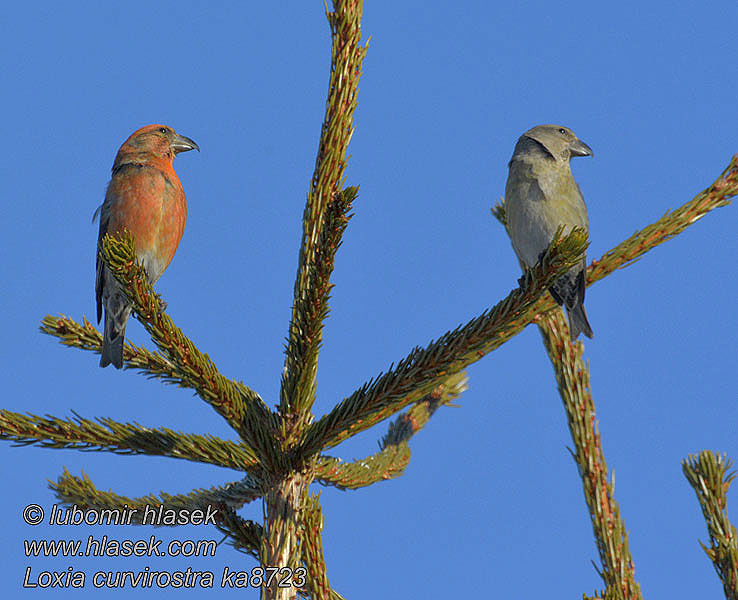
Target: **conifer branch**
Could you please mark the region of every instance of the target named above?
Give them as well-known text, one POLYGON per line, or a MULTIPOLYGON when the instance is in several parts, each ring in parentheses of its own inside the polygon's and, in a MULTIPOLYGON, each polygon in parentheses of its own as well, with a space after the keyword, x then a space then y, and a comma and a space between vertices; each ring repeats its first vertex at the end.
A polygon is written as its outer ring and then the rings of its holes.
MULTIPOLYGON (((617 270, 632 265, 643 255, 655 247, 671 239, 685 230, 711 211, 728 205, 733 197, 738 196, 738 155, 734 155, 729 164, 715 182, 681 207, 667 213, 655 222, 634 234, 590 264, 587 271, 587 286, 600 280, 617 270)), ((555 307, 555 301, 548 295, 544 295, 539 302, 538 312, 542 313, 555 307)), ((492 209, 492 213, 504 226, 505 222, 504 204, 498 204, 492 209)))
POLYGON ((450 377, 391 423, 387 433, 380 442, 380 451, 363 459, 345 463, 341 459, 322 455, 316 462, 316 478, 321 484, 333 486, 342 489, 357 489, 382 481, 398 477, 402 475, 410 460, 411 455, 408 443, 411 437, 424 427, 438 408, 451 402, 468 389, 468 379, 464 371, 450 377))
MULTIPOLYGON (((175 367, 168 359, 158 352, 152 352, 142 346, 137 346, 127 341, 124 345, 124 369, 136 369, 150 379, 158 379, 168 384, 173 384, 183 388, 193 388, 192 382, 184 377, 182 371, 177 371, 175 367)), ((78 324, 71 318, 64 315, 55 316, 47 315, 42 320, 40 331, 45 334, 59 338, 59 342, 67 346, 100 353, 102 341, 101 333, 83 315, 83 325, 78 324)), ((239 381, 231 381, 240 391, 241 395, 247 398, 258 398, 258 394, 239 381)))
POLYGON ((730 200, 738 194, 738 155, 734 155, 729 164, 716 181, 688 202, 676 209, 667 213, 660 219, 630 237, 605 254, 601 259, 594 261, 588 270, 588 284, 598 281, 616 270, 633 264, 638 258, 656 246, 669 240, 681 233, 711 211, 730 204, 730 200))
POLYGON ((87 451, 106 451, 118 454, 130 454, 162 456, 205 463, 243 471, 256 467, 258 462, 252 450, 245 445, 208 435, 187 434, 164 428, 153 429, 134 423, 122 423, 109 418, 86 419, 74 413, 74 419, 62 419, 48 415, 44 417, 0 409, 0 438, 15 442, 19 445, 36 445, 46 448, 63 448, 87 451))
POLYGON ((309 427, 304 437, 301 452, 306 456, 334 446, 419 400, 450 375, 457 373, 495 349, 515 335, 534 318, 538 300, 554 280, 580 261, 587 245, 586 233, 576 228, 562 240, 558 235, 540 262, 520 278, 520 287, 514 290, 502 301, 465 325, 447 333, 423 349, 417 348, 386 373, 369 382, 340 403, 331 411, 309 427))
MULTIPOLYGON (((539 326, 555 370, 560 392, 563 398, 576 451, 573 455, 578 465, 585 489, 585 498, 589 507, 597 544, 603 567, 601 574, 607 587, 597 598, 641 598, 640 586, 635 582, 632 558, 629 551, 625 526, 619 514, 619 507, 613 497, 613 484, 607 482, 607 470, 595 421, 595 413, 589 386, 589 372, 581 357, 583 345, 570 345, 566 323, 561 309, 550 310, 556 306, 550 295, 545 295, 538 302, 539 326)), ((630 265, 651 249, 677 235, 712 210, 726 205, 738 192, 738 156, 734 156, 728 166, 714 183, 691 200, 635 234, 608 252, 599 261, 595 261, 588 267, 587 280, 588 285, 605 277, 617 269, 630 265)), ((494 216, 505 226, 504 205, 498 205, 491 210, 494 216)))
POLYGON ((468 377, 463 370, 450 376, 406 412, 391 423, 387 433, 380 442, 380 448, 387 448, 407 441, 428 423, 430 419, 441 406, 448 405, 459 397, 463 393, 468 390, 468 377))
MULTIPOLYGON (((100 354, 103 335, 83 315, 83 323, 80 325, 71 318, 64 315, 55 316, 47 315, 42 320, 40 331, 45 334, 59 338, 60 343, 64 345, 94 352, 100 354)), ((193 387, 178 374, 170 361, 158 352, 152 352, 141 346, 137 346, 126 340, 123 347, 124 369, 136 369, 151 379, 159 379, 168 384, 174 384, 180 387, 193 387)))
MULTIPOLYGON (((363 0, 333 0, 334 11, 327 13, 332 39, 331 63, 328 95, 315 166, 307 198, 303 219, 303 232, 294 292, 294 298, 280 398, 280 412, 283 417, 290 414, 298 419, 299 423, 288 423, 287 430, 300 429, 309 421, 309 412, 314 400, 318 353, 322 331, 322 323, 327 313, 327 278, 332 270, 332 257, 328 266, 321 265, 320 247, 325 237, 326 219, 329 205, 335 200, 344 184, 344 172, 347 161, 347 148, 354 131, 353 114, 357 104, 358 83, 361 73, 361 66, 367 48, 361 46, 361 21, 363 0), (326 270, 324 284, 320 270, 326 270)), ((288 430, 287 437, 292 435, 288 430)))
POLYGON ((331 600, 331 590, 327 574, 322 542, 322 533, 324 525, 324 521, 318 495, 310 497, 306 490, 304 502, 304 512, 302 522, 301 541, 302 559, 308 572, 307 581, 307 586, 311 596, 316 600, 331 600))
POLYGON ((219 373, 215 365, 206 354, 202 354, 162 310, 162 302, 149 283, 143 266, 136 257, 134 240, 127 231, 121 239, 107 235, 101 241, 101 256, 112 273, 121 284, 129 299, 133 304, 136 317, 171 363, 176 377, 195 390, 202 399, 209 404, 236 430, 247 445, 253 448, 261 463, 282 465, 282 452, 278 449, 273 433, 275 425, 274 416, 258 395, 243 384, 233 382, 219 373))
POLYGON ((602 565, 602 571, 597 570, 607 587, 604 597, 622 600, 642 600, 640 585, 635 581, 633 560, 628 547, 628 536, 625 524, 620 515, 618 502, 614 499, 614 475, 608 483, 608 473, 596 420, 596 411, 591 392, 589 369, 582 359, 584 346, 580 343, 572 344, 565 318, 561 309, 546 312, 538 323, 548 355, 553 365, 560 395, 563 401, 574 446, 573 456, 583 483, 585 499, 590 513, 596 542, 602 565))
MULTIPOLYGON (((332 286, 330 279, 335 263, 335 256, 351 216, 350 212, 358 191, 358 187, 349 187, 336 194, 326 207, 324 222, 313 256, 314 260, 307 272, 308 279, 307 284, 302 292, 301 303, 293 315, 291 331, 295 332, 288 349, 287 367, 282 379, 281 397, 297 399, 294 405, 303 407, 302 417, 296 420, 290 416, 291 427, 286 428, 293 432, 301 430, 310 418, 309 411, 315 397, 318 356, 322 338, 323 323, 329 311, 328 303, 332 286)), ((285 431, 285 437, 290 438, 291 434, 285 431)))
MULTIPOLYGON (((281 568, 287 567, 294 572, 301 564, 301 550, 299 540, 300 527, 303 516, 303 499, 311 479, 309 474, 293 472, 276 480, 266 482, 264 496, 264 516, 265 528, 261 546, 261 561, 264 566, 277 566, 281 568)), ((287 600, 295 597, 291 588, 280 588, 277 581, 273 581, 271 586, 264 588, 263 597, 270 599, 287 600)))
POLYGON ((259 551, 263 534, 263 529, 261 525, 250 520, 243 519, 230 507, 226 506, 221 511, 222 521, 218 522, 216 526, 219 530, 229 537, 228 543, 237 550, 248 554, 260 562, 259 551))
POLYGON ((247 504, 256 500, 262 496, 263 492, 260 481, 250 475, 246 475, 243 479, 218 486, 214 486, 208 489, 199 489, 192 492, 187 498, 191 498, 193 503, 198 506, 217 505, 219 506, 224 505, 232 509, 236 510, 247 504))
POLYGON ((696 494, 706 522, 710 539, 710 548, 700 542, 722 582, 726 599, 731 600, 738 600, 738 533, 728 518, 727 501, 727 493, 736 475, 732 470, 733 463, 724 455, 716 455, 709 451, 703 451, 696 455, 691 455, 681 463, 683 472, 696 494))
MULTIPOLYGON (((238 481, 205 489, 196 489, 188 494, 169 494, 163 491, 157 496, 153 494, 136 498, 127 497, 111 492, 104 492, 97 489, 89 477, 84 473, 79 477, 72 475, 66 468, 55 483, 50 481, 50 487, 61 501, 67 504, 73 504, 84 510, 95 510, 107 508, 121 508, 125 506, 130 508, 161 507, 177 511, 198 508, 205 508, 210 505, 219 510, 223 505, 236 509, 262 496, 261 485, 257 480, 248 476, 238 481)), ((133 524, 141 524, 143 509, 131 519, 133 524)))
MULTIPOLYGON (((598 571, 606 585, 605 590, 594 597, 612 600, 642 600, 640 586, 635 580, 633 561, 629 550, 627 531, 619 512, 619 506, 614 497, 614 477, 608 483, 608 473, 596 421, 596 413, 590 387, 589 369, 582 358, 584 348, 581 343, 571 344, 567 323, 562 310, 557 307, 538 316, 537 321, 548 354, 553 366, 560 394, 567 414, 567 418, 575 449, 572 453, 582 479, 584 492, 603 569, 598 571)), ((504 207, 498 204, 491 212, 505 227, 504 207)), ((553 304, 553 299, 549 297, 540 299, 539 306, 549 299, 553 304)))
POLYGON ((207 490, 196 490, 187 495, 182 494, 172 495, 162 492, 158 496, 151 494, 137 498, 126 497, 112 492, 105 492, 98 490, 89 477, 83 473, 81 477, 74 476, 65 469, 56 482, 50 482, 49 486, 62 503, 75 506, 82 511, 129 511, 131 524, 153 524, 159 526, 179 526, 176 521, 179 516, 192 515, 193 510, 207 511, 210 507, 216 527, 231 537, 231 542, 236 548, 258 557, 259 546, 254 545, 256 531, 261 532, 261 526, 239 518, 233 513, 233 508, 257 498, 256 494, 250 495, 253 490, 252 481, 248 478, 240 482, 207 490), (165 520, 152 522, 151 514, 159 512, 173 514, 172 523, 165 520), (228 500, 222 503, 214 501, 224 494, 228 500), (241 494, 235 499, 236 490, 241 494), (136 513, 130 513, 132 508, 136 513))
POLYGON ((315 473, 315 480, 323 485, 335 487, 342 490, 362 488, 384 480, 392 479, 401 476, 410 461, 411 454, 408 442, 402 442, 389 446, 365 458, 347 463, 336 457, 322 456, 317 461, 315 473))

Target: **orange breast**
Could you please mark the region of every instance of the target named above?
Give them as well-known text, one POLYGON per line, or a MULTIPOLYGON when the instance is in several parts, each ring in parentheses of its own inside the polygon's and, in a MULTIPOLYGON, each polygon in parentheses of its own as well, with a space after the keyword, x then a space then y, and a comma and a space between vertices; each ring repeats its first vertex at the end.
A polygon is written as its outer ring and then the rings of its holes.
POLYGON ((173 170, 166 172, 150 166, 131 166, 116 174, 111 181, 106 198, 110 205, 109 233, 118 233, 126 229, 132 233, 136 242, 137 253, 143 261, 150 280, 155 283, 170 263, 175 253, 184 231, 187 210, 185 197, 181 184, 173 170))

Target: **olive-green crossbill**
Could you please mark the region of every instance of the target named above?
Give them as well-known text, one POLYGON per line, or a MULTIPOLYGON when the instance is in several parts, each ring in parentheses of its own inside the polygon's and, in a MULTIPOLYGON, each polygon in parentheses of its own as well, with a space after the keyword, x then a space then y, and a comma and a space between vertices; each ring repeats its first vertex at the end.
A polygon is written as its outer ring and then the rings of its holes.
MULTIPOLYGON (((575 226, 589 231, 588 215, 581 191, 570 170, 570 158, 576 156, 593 156, 592 150, 569 129, 558 125, 539 125, 527 131, 519 138, 510 161, 504 201, 507 228, 515 251, 520 261, 529 267, 534 266, 549 246, 558 228, 563 226, 565 235, 575 226)), ((581 332, 591 339, 593 333, 584 309, 586 259, 555 281, 549 289, 556 302, 567 309, 571 339, 575 340, 581 332)))

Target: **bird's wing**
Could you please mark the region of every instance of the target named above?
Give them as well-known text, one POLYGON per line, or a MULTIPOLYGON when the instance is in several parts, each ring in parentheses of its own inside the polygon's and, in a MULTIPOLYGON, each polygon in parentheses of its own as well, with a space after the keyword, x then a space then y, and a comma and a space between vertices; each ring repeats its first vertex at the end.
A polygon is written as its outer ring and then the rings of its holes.
POLYGON ((541 255, 548 247, 557 228, 557 220, 550 214, 551 206, 536 177, 530 173, 520 170, 513 177, 506 189, 505 209, 508 227, 513 247, 520 260, 530 267, 534 266, 538 261, 541 255))
POLYGON ((103 290, 105 281, 104 272, 104 264, 100 257, 101 241, 107 232, 110 218, 109 203, 107 195, 105 201, 94 213, 93 220, 99 216, 100 222, 96 258, 96 283, 95 287, 96 293, 97 322, 100 322, 102 315, 102 306, 103 290))
POLYGON ((563 305, 570 310, 583 303, 585 295, 586 286, 585 277, 585 264, 574 268, 556 280, 549 289, 550 292, 559 305, 563 305))

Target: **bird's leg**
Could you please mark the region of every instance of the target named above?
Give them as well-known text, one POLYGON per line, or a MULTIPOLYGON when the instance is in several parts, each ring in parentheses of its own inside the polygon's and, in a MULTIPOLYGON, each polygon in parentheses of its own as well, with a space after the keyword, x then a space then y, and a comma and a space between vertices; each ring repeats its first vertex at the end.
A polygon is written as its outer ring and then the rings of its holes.
POLYGON ((160 294, 155 294, 160 304, 158 312, 159 316, 160 315, 164 313, 168 305, 169 304, 165 301, 164 301, 160 294))

